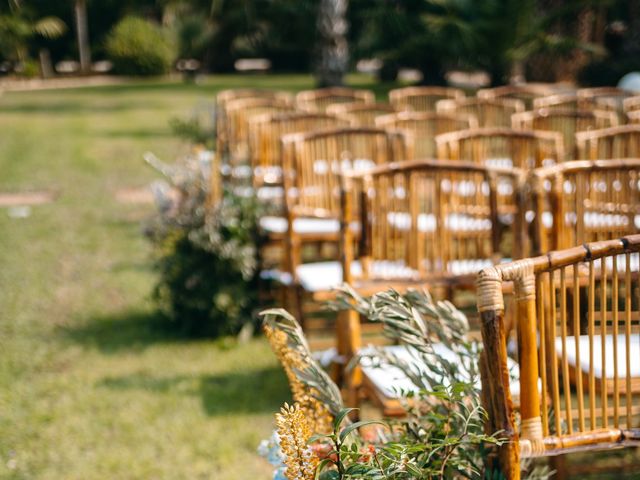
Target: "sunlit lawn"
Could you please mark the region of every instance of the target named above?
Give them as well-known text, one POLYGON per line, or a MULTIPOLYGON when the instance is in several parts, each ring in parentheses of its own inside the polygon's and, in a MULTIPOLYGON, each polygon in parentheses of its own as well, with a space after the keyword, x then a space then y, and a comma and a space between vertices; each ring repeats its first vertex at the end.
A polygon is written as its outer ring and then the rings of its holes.
MULTIPOLYGON (((239 479, 270 478, 271 468, 255 454, 257 443, 271 433, 273 413, 290 395, 284 378, 264 339, 229 347, 229 342, 187 341, 169 333, 156 319, 150 296, 154 280, 149 247, 141 233, 141 221, 153 211, 151 205, 118 203, 114 196, 117 189, 145 186, 157 175, 142 163, 142 152, 149 150, 170 161, 188 147, 172 136, 167 123, 172 116, 186 116, 196 105, 211 102, 216 89, 233 87, 254 86, 295 89, 312 87, 308 76, 211 77, 202 85, 187 85, 177 82, 141 82, 122 86, 7 94, 0 98, 0 191, 54 190, 60 194, 53 204, 34 207, 28 219, 10 219, 6 209, 0 209, 0 478, 85 479, 126 478, 191 479, 196 478, 239 479)), ((378 95, 384 93, 391 85, 376 85, 378 95)), ((368 80, 358 76, 351 82, 363 86, 368 80)))
MULTIPOLYGON (((272 414, 289 395, 286 382, 264 340, 224 350, 216 341, 187 341, 166 333, 156 321, 150 295, 155 276, 150 268, 150 248, 141 234, 141 221, 152 212, 152 206, 117 203, 114 194, 120 188, 144 186, 157 176, 143 163, 141 154, 148 149, 168 161, 188 147, 172 136, 167 123, 172 116, 186 116, 198 103, 211 102, 216 89, 256 83, 256 77, 221 77, 197 86, 166 82, 143 83, 100 88, 5 94, 0 100, 0 191, 56 190, 60 197, 50 205, 33 207, 30 218, 10 219, 6 209, 0 209, 0 478, 100 479, 111 478, 214 478, 227 479, 269 478, 270 467, 254 453, 257 445, 272 429, 272 414)), ((311 86, 310 77, 270 77, 259 83, 265 86, 299 88, 311 86)))

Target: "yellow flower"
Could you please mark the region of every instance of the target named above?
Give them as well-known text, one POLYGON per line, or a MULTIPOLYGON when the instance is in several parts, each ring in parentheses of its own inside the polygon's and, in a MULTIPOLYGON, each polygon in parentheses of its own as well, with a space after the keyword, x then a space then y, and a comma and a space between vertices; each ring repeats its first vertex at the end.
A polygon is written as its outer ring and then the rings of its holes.
POLYGON ((276 413, 276 421, 278 433, 280 440, 280 445, 285 458, 284 462, 286 466, 285 475, 289 480, 314 480, 316 470, 319 460, 308 444, 313 432, 308 418, 298 404, 290 406, 286 402, 277 415, 276 413))
POLYGON ((296 376, 296 371, 303 371, 307 366, 303 359, 303 355, 299 352, 289 346, 286 333, 280 330, 274 329, 265 324, 264 328, 265 334, 284 369, 288 379, 292 393, 293 400, 304 413, 305 417, 310 421, 312 433, 326 434, 332 432, 332 416, 324 405, 315 398, 316 393, 313 388, 307 386, 296 376))

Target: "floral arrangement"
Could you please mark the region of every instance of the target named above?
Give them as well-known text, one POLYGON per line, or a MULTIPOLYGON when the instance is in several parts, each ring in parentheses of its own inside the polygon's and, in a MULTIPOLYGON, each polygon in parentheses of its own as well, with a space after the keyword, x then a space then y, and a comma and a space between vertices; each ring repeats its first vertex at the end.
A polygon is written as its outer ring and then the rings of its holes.
POLYGON ((167 165, 150 155, 146 156, 147 162, 167 178, 163 183, 158 182, 152 187, 156 196, 157 214, 147 222, 145 231, 155 248, 155 267, 159 274, 159 279, 154 291, 154 297, 163 312, 185 334, 195 336, 218 336, 238 333, 243 326, 255 319, 258 308, 258 255, 260 238, 258 228, 260 207, 255 197, 238 195, 231 191, 225 191, 222 200, 214 205, 207 205, 210 164, 214 154, 205 150, 196 150, 193 155, 184 158, 174 165, 167 165))
MULTIPOLYGON (((364 299, 345 285, 335 306, 339 308, 354 308, 370 321, 383 323, 385 334, 411 351, 413 361, 409 362, 382 349, 367 350, 365 356, 377 366, 391 365, 402 370, 416 388, 401 392, 407 416, 394 420, 352 423, 349 419, 350 409, 343 409, 333 416, 332 432, 310 432, 308 416, 297 428, 301 433, 293 449, 290 442, 280 447, 284 462, 277 470, 277 478, 334 480, 351 479, 440 479, 445 478, 500 479, 499 472, 485 472, 483 462, 488 446, 502 444, 500 432, 488 433, 484 431, 485 411, 481 408, 477 364, 480 346, 468 338, 469 327, 466 317, 449 302, 434 302, 427 291, 410 291, 403 295, 391 290, 364 299), (307 445, 320 458, 313 474, 309 470, 314 463, 308 459, 309 450, 298 448, 302 439, 308 437, 307 445), (435 345, 444 345, 450 353, 443 355, 435 345), (381 424, 372 430, 371 423, 381 424)), ((305 367, 291 369, 303 389, 318 392, 324 389, 305 367)), ((281 311, 270 311, 272 323, 286 315, 285 325, 296 331, 300 328, 291 316, 281 311)), ((531 469, 526 478, 545 479, 552 474, 545 466, 531 469)), ((287 421, 300 421, 293 413, 288 413, 287 421)), ((277 416, 279 429, 284 417, 282 412, 277 416)), ((279 431, 280 435, 293 431, 292 429, 279 431)), ((299 405, 294 411, 303 412, 299 405)))

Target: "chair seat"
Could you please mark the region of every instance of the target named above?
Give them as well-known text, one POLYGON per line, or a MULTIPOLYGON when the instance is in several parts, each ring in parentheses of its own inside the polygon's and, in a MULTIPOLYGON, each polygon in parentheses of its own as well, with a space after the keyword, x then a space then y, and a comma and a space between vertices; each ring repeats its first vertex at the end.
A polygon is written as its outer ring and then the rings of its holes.
MULTIPOLYGON (((614 228, 633 228, 640 229, 640 215, 633 216, 633 226, 629 227, 630 220, 627 215, 609 213, 589 212, 585 212, 583 219, 585 227, 590 229, 611 227, 614 228)), ((550 212, 542 212, 542 223, 545 228, 552 228, 554 221, 554 215, 550 212)), ((572 212, 565 213, 565 220, 568 225, 576 225, 576 214, 572 212)))
MULTIPOLYGON (((450 230, 459 232, 486 231, 491 231, 491 221, 486 218, 478 218, 470 215, 457 213, 450 213, 445 219, 445 226, 450 230)), ((390 225, 399 230, 409 230, 411 227, 411 215, 406 212, 388 212, 387 218, 390 225)), ((423 213, 418 215, 418 230, 422 232, 434 232, 437 228, 435 215, 423 213)))
POLYGON ((257 191, 251 186, 238 186, 233 189, 235 195, 245 198, 251 198, 255 195, 260 201, 270 202, 277 201, 280 203, 284 203, 284 189, 280 186, 263 186, 258 188, 257 191))
POLYGON ((264 183, 272 184, 276 184, 282 182, 282 168, 278 166, 266 166, 268 167, 261 166, 257 166, 254 170, 254 176, 262 179, 264 183))
MULTIPOLYGON (((333 234, 338 235, 340 227, 338 219, 308 218, 296 218, 293 222, 293 228, 295 232, 302 235, 307 234, 333 234)), ((283 217, 271 216, 260 217, 260 226, 262 230, 269 234, 285 234, 287 231, 287 219, 283 217)))
MULTIPOLYGON (((593 364, 594 376, 599 379, 603 379, 603 372, 607 380, 615 378, 614 373, 614 343, 617 349, 617 376, 623 384, 627 374, 627 352, 625 335, 621 334, 615 336, 608 333, 605 338, 604 367, 604 373, 603 368, 602 335, 593 335, 593 364)), ((631 334, 630 339, 630 347, 629 351, 630 363, 630 378, 640 378, 640 334, 631 334)), ((580 357, 580 369, 584 375, 590 373, 590 352, 588 335, 582 335, 578 338, 580 357)), ((566 350, 567 362, 572 368, 576 368, 577 361, 575 336, 566 336, 566 350)), ((558 357, 562 360, 562 338, 555 339, 555 346, 558 357)))
MULTIPOLYGON (((403 393, 415 393, 419 391, 419 387, 412 382, 400 368, 387 363, 373 364, 370 358, 363 357, 360 363, 364 374, 379 393, 390 399, 399 399, 403 393)), ((412 347, 396 346, 382 347, 386 354, 391 355, 408 364, 423 376, 430 376, 435 384, 446 384, 447 379, 438 376, 422 363, 422 359, 412 347)), ((519 368, 516 362, 508 357, 507 362, 511 380, 510 385, 512 397, 519 397, 520 392, 519 383, 519 368)), ((461 358, 444 345, 435 343, 433 347, 435 354, 452 363, 459 363, 461 358)), ((375 351, 369 347, 361 350, 360 355, 370 354, 375 351)), ((466 372, 461 372, 460 381, 467 381, 466 372)), ((475 387, 481 389, 480 378, 478 376, 475 387)))
MULTIPOLYGON (((309 292, 329 291, 338 287, 343 283, 342 267, 339 261, 326 261, 302 264, 297 267, 296 272, 300 287, 309 292)), ((417 271, 409 267, 402 261, 372 261, 370 268, 371 278, 375 281, 420 281, 421 277, 417 271)), ((475 274, 484 268, 493 265, 492 260, 483 259, 454 260, 448 263, 447 274, 457 276, 475 274)), ((263 279, 275 280, 285 285, 290 285, 292 281, 291 274, 277 270, 268 270, 261 274, 263 279)), ((353 261, 350 272, 356 281, 362 277, 362 267, 359 261, 353 261)))

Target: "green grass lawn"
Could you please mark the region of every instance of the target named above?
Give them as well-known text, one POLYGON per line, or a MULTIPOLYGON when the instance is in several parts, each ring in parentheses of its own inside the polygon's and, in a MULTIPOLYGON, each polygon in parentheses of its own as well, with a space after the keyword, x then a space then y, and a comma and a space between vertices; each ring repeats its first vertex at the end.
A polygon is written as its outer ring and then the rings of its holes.
POLYGON ((255 452, 258 442, 272 431, 273 414, 289 396, 286 380, 263 338, 229 349, 214 341, 187 341, 168 334, 157 321, 150 295, 154 281, 149 246, 141 233, 141 221, 152 212, 153 206, 118 203, 113 194, 120 188, 144 186, 158 176, 141 159, 147 149, 170 161, 189 147, 172 136, 167 122, 174 116, 186 116, 198 103, 211 102, 217 89, 250 85, 296 89, 312 87, 310 76, 231 77, 220 76, 197 86, 173 82, 143 82, 120 86, 5 94, 0 100, 0 192, 51 189, 60 193, 54 204, 33 207, 30 218, 10 219, 6 209, 0 209, 0 478, 84 479, 127 478, 205 478, 228 479, 270 478, 271 469, 255 452))

